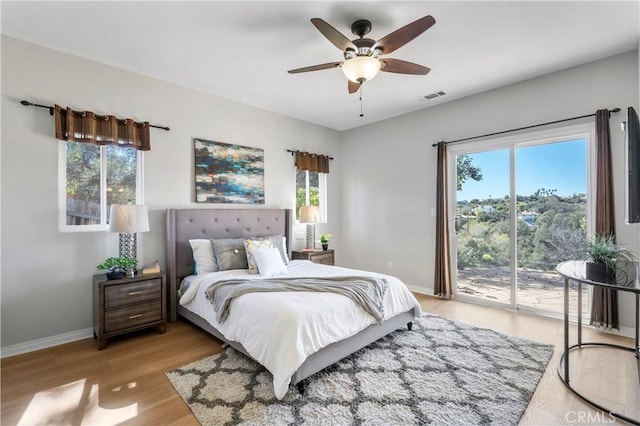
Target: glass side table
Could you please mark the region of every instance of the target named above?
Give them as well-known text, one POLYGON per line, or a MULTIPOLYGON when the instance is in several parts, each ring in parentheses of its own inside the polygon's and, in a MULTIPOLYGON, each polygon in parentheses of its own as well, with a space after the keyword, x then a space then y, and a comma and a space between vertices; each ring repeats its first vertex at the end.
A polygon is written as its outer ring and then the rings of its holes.
POLYGON ((557 265, 556 270, 564 279, 564 351, 560 358, 557 368, 558 374, 565 386, 581 399, 593 406, 615 417, 632 424, 640 425, 640 418, 631 418, 615 412, 594 402, 571 387, 569 374, 570 354, 572 350, 579 350, 591 347, 609 347, 621 350, 634 352, 637 362, 639 379, 640 381, 640 346, 639 342, 640 280, 636 263, 629 267, 617 270, 615 283, 605 283, 591 280, 587 278, 585 261, 567 261, 557 265), (635 293, 635 347, 629 347, 606 343, 582 342, 582 284, 614 289, 619 291, 635 293), (575 281, 578 285, 578 293, 577 304, 578 311, 577 334, 577 344, 569 346, 569 281, 575 281))

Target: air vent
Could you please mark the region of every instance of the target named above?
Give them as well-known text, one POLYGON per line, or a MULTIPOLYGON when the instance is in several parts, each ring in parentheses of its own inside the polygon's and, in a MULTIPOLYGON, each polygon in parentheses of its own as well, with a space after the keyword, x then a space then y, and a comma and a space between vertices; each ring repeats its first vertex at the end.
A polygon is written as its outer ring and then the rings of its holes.
POLYGON ((437 92, 424 96, 425 99, 429 100, 442 96, 446 95, 447 94, 443 91, 438 91, 440 92, 437 92))

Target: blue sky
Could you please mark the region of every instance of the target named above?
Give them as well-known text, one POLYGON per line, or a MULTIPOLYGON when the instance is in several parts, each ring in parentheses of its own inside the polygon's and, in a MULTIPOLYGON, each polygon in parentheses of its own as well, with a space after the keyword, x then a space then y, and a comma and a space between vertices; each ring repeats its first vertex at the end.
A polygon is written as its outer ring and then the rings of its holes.
MULTIPOLYGON (((516 194, 521 195, 531 195, 539 188, 557 189, 556 194, 566 196, 576 193, 586 193, 587 180, 586 175, 587 166, 586 159, 586 140, 580 139, 571 141, 520 148, 516 149, 516 194)), ((479 182, 469 180, 463 184, 462 191, 458 191, 457 200, 464 200, 492 198, 502 198, 509 193, 509 149, 503 149, 496 151, 469 154, 473 159, 472 164, 482 170, 483 180, 479 182)))

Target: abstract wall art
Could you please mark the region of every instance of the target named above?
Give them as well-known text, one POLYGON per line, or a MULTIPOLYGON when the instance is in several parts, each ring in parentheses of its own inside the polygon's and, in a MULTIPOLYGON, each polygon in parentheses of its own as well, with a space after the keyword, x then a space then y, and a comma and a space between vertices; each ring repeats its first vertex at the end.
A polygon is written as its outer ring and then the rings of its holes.
POLYGON ((217 142, 194 138, 196 202, 201 203, 265 204, 264 190, 264 150, 262 149, 217 142))

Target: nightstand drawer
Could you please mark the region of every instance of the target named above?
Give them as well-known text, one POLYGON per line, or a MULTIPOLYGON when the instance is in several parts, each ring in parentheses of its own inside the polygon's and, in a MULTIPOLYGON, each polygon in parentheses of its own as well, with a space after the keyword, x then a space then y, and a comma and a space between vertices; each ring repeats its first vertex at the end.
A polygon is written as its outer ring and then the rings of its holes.
POLYGON ((162 295, 162 283, 161 279, 154 279, 154 280, 109 286, 105 288, 105 309, 153 300, 160 299, 162 295))
POLYGON ((308 260, 315 263, 328 265, 335 266, 335 252, 332 248, 327 250, 319 250, 309 251, 305 250, 301 251, 292 250, 292 259, 294 260, 299 259, 304 260, 308 260))
POLYGON ((161 299, 157 301, 108 311, 105 312, 105 332, 108 333, 144 324, 163 320, 162 319, 161 299))
POLYGON ((331 253, 315 253, 309 256, 309 260, 310 260, 315 263, 322 264, 330 265, 334 265, 334 256, 333 252, 329 252, 331 253))

